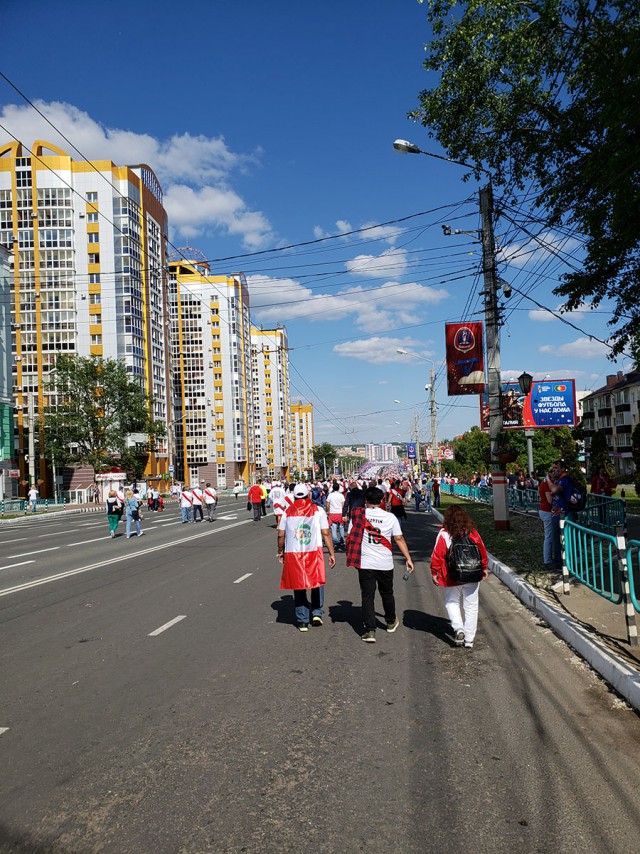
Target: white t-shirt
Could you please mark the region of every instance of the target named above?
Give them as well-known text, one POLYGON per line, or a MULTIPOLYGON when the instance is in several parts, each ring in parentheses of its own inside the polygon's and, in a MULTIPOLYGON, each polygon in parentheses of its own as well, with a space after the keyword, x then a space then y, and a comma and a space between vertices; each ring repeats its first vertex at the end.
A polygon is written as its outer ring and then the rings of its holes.
POLYGON ((345 502, 345 498, 343 494, 338 491, 331 491, 327 497, 327 513, 332 514, 342 514, 342 510, 345 502))
POLYGON ((361 552, 361 568, 375 570, 393 570, 392 544, 394 536, 402 536, 402 530, 398 518, 394 515, 384 510, 377 508, 366 508, 365 513, 367 520, 377 531, 365 530, 362 541, 361 552))

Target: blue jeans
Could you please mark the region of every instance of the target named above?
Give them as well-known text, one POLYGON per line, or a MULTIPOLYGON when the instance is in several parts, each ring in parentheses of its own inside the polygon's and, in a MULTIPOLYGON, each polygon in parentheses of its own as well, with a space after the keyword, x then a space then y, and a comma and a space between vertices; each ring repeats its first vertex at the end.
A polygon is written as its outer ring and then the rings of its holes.
POLYGON ((324 592, 324 585, 310 590, 311 603, 309 604, 306 590, 294 590, 294 596, 295 614, 297 622, 303 624, 308 624, 310 621, 310 608, 311 610, 311 616, 323 616, 324 592))
POLYGON ((419 512, 420 506, 420 504, 422 500, 422 496, 420 495, 414 495, 415 506, 415 510, 419 512))
POLYGON ((338 523, 334 522, 331 525, 331 534, 334 547, 339 544, 344 542, 344 526, 342 522, 338 523))
POLYGON ((185 506, 181 507, 182 521, 185 522, 191 522, 191 506, 185 506))
POLYGON ((126 536, 129 537, 131 532, 131 525, 133 521, 137 533, 139 536, 141 532, 139 519, 134 520, 130 514, 126 514, 126 536))

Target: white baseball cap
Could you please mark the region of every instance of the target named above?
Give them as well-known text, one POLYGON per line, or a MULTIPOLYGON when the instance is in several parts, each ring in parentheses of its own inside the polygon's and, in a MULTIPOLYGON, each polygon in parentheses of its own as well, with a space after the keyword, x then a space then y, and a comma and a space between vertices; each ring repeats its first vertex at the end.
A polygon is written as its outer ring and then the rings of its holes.
POLYGON ((308 497, 309 493, 309 487, 303 483, 298 483, 294 488, 293 492, 294 498, 304 498, 308 497))

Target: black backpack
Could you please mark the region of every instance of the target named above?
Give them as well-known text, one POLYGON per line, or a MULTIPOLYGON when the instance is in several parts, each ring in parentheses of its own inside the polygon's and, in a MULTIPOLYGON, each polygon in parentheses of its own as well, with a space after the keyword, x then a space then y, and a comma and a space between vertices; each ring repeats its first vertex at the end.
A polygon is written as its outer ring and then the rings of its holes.
POLYGON ((571 483, 572 491, 567 512, 573 513, 581 511, 585 509, 587 501, 587 497, 586 490, 578 484, 571 478, 571 483))
POLYGON ((482 559, 479 547, 468 535, 462 535, 453 538, 446 556, 447 569, 450 580, 458 584, 472 583, 482 580, 483 576, 482 559))

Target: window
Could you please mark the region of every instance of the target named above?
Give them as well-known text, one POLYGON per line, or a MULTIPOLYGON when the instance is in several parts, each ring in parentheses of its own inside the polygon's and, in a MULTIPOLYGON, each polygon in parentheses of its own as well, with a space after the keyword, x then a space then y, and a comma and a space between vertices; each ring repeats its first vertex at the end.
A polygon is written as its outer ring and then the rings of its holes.
POLYGON ((94 314, 90 315, 90 323, 94 325, 99 325, 102 323, 102 319, 101 314, 94 314))
POLYGON ((89 303, 92 305, 97 305, 101 304, 101 294, 97 293, 95 294, 90 294, 89 297, 89 303))
POLYGON ((92 284, 96 284, 100 283, 100 274, 98 273, 91 273, 93 274, 89 274, 89 283, 92 284))
POLYGON ((99 232, 93 232, 88 234, 88 242, 91 243, 99 243, 99 232))
POLYGON ((91 335, 91 345, 93 346, 98 345, 102 345, 102 336, 101 334, 97 334, 95 335, 91 335))
POLYGON ((99 253, 89 253, 88 258, 88 263, 91 264, 99 264, 100 262, 100 257, 99 253))
POLYGON ((98 193, 96 192, 87 192, 86 194, 86 198, 87 202, 94 203, 98 202, 98 193))
POLYGON ((99 216, 97 212, 87 213, 86 219, 87 223, 97 223, 99 218, 99 216))

